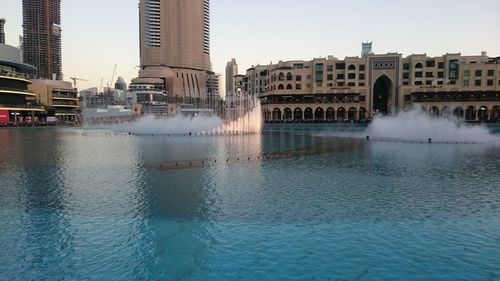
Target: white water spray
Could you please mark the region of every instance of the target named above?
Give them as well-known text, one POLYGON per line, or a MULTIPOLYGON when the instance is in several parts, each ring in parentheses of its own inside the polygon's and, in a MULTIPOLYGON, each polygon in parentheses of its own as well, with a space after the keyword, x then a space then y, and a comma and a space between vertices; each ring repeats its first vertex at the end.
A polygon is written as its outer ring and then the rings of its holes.
POLYGON ((111 126, 112 131, 127 132, 142 135, 189 135, 194 136, 217 135, 230 135, 260 133, 262 129, 262 120, 261 105, 257 97, 238 96, 227 99, 227 106, 224 119, 214 115, 207 115, 203 114, 194 116, 184 116, 181 114, 171 117, 166 118, 149 115, 141 118, 134 122, 120 124, 111 126))
POLYGON ((431 117, 428 113, 417 110, 412 110, 400 113, 396 116, 382 117, 375 118, 363 134, 371 138, 404 140, 421 141, 431 139, 438 142, 466 142, 481 143, 500 144, 500 137, 491 134, 488 129, 480 125, 465 124, 461 121, 451 119, 431 117))

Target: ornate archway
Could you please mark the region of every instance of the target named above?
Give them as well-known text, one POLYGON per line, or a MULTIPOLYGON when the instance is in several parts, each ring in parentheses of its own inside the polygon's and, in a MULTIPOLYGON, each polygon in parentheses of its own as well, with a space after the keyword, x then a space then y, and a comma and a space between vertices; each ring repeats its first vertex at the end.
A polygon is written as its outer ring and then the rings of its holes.
POLYGON ((390 109, 390 100, 391 102, 393 84, 389 78, 385 75, 381 75, 375 82, 373 89, 373 94, 372 98, 373 104, 373 113, 388 114, 390 109))

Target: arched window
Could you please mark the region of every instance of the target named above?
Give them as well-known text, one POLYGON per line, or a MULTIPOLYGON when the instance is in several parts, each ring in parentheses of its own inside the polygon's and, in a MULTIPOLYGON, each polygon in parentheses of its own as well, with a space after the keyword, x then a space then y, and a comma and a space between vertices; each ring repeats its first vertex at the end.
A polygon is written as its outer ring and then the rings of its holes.
POLYGON ((284 111, 284 116, 283 116, 284 118, 283 119, 287 120, 291 120, 292 118, 292 110, 289 108, 285 108, 284 111))
POLYGON ((357 69, 356 68, 355 65, 351 64, 352 65, 349 65, 348 69, 349 71, 353 71, 357 69))
POLYGON ((288 72, 287 75, 287 81, 289 81, 293 80, 293 78, 292 73, 288 72))
POLYGON ((278 86, 278 90, 284 90, 284 86, 285 85, 281 84, 278 86))
POLYGON ((288 84, 286 88, 288 90, 292 90, 293 88, 291 84, 288 84))
POLYGON ((323 120, 324 118, 324 110, 321 108, 317 108, 314 115, 314 119, 317 120, 323 120))
POLYGON ((423 67, 422 63, 418 63, 415 65, 415 69, 422 69, 423 67))
POLYGON ((356 119, 357 109, 353 107, 351 107, 348 112, 348 120, 350 121, 354 121, 356 119))
POLYGON ((335 112, 333 108, 331 107, 327 109, 326 114, 326 119, 329 121, 333 121, 335 118, 335 112))
POLYGON ((273 111, 272 118, 275 121, 277 121, 281 120, 281 110, 277 108, 276 107, 273 111))
POLYGON ((279 81, 284 81, 285 80, 285 76, 284 73, 280 73, 279 76, 279 81))
POLYGON ((301 108, 296 108, 294 111, 294 120, 302 120, 303 116, 301 108))
POLYGON ((313 118, 313 112, 312 108, 306 108, 304 112, 304 119, 307 120, 312 120, 313 118))

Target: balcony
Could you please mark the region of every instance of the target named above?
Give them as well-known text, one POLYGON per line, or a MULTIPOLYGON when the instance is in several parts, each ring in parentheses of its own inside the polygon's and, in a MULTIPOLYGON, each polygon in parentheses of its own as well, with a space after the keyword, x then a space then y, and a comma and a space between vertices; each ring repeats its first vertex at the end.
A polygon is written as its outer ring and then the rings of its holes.
POLYGON ((34 96, 32 97, 37 96, 32 92, 27 90, 15 88, 1 87, 0 88, 0 94, 13 94, 17 95, 34 96))
POLYGON ((17 111, 29 111, 44 112, 45 110, 43 107, 39 106, 30 106, 23 104, 0 104, 0 109, 4 110, 17 111))

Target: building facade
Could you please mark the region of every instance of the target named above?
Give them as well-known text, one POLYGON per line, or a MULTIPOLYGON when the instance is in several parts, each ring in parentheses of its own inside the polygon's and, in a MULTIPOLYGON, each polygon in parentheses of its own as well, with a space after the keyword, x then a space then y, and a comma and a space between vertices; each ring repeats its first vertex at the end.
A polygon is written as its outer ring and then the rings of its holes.
POLYGON ((62 80, 61 32, 60 0, 23 0, 23 52, 24 62, 37 67, 37 78, 41 79, 62 80))
POLYGON ((233 58, 232 60, 227 63, 225 72, 226 82, 225 87, 226 95, 231 95, 236 93, 237 86, 236 83, 235 78, 238 74, 238 66, 235 59, 233 58))
POLYGON ((139 77, 132 80, 131 91, 138 89, 135 93, 138 102, 154 104, 163 103, 200 103, 207 98, 207 76, 210 71, 210 9, 209 0, 141 0, 139 5, 140 23, 140 66, 139 77), (148 88, 155 91, 146 91, 148 88))
POLYGON ((424 54, 405 57, 398 53, 378 54, 368 54, 362 57, 347 57, 342 60, 332 56, 305 61, 289 61, 270 65, 251 67, 241 80, 243 92, 253 95, 258 95, 261 100, 265 122, 336 122, 369 120, 378 114, 394 114, 416 106, 437 116, 452 115, 470 121, 494 122, 500 119, 500 58, 490 58, 484 52, 477 56, 463 56, 459 54, 448 54, 438 57, 429 57, 424 54))
POLYGON ((27 87, 30 91, 36 94, 36 100, 38 104, 44 104, 49 116, 54 115, 61 121, 76 121, 76 112, 79 107, 78 102, 79 101, 76 90, 75 90, 70 82, 54 80, 49 80, 33 79, 31 84, 27 87))

